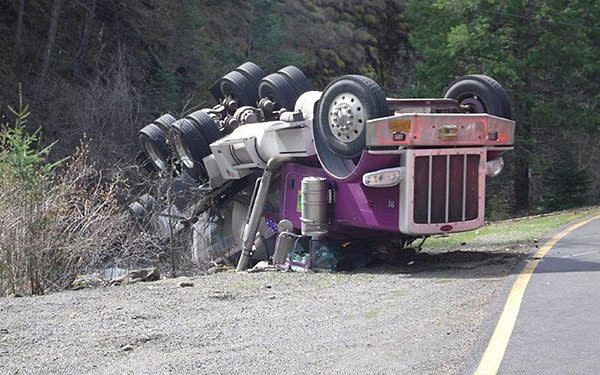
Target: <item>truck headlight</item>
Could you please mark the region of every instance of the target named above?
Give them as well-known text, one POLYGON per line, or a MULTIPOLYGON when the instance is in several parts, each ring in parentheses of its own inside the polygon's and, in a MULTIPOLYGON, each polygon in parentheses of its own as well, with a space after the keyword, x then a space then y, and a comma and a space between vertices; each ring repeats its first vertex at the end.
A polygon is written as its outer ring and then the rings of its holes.
POLYGON ((504 161, 502 157, 498 157, 498 158, 491 160, 487 161, 486 166, 486 175, 489 177, 494 177, 498 175, 502 170, 504 166, 504 161))
POLYGON ((395 168, 385 169, 373 172, 367 173, 363 175, 362 181, 365 186, 372 187, 388 187, 397 185, 405 176, 405 167, 399 167, 395 168))

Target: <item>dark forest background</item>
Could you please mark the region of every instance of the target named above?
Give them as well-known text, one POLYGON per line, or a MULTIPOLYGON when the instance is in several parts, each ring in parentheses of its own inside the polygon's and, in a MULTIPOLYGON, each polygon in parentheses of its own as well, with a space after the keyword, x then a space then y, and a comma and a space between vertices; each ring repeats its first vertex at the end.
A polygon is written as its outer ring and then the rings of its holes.
POLYGON ((600 3, 596 0, 511 0, 505 1, 467 0, 247 0, 163 1, 151 0, 0 0, 0 123, 9 123, 11 115, 7 108, 16 102, 20 83, 32 114, 27 125, 32 131, 40 127, 42 144, 58 141, 50 157, 57 160, 72 153, 85 133, 90 139, 90 156, 105 169, 134 164, 137 148, 137 130, 164 112, 178 116, 195 108, 214 105, 207 89, 214 81, 244 61, 254 61, 269 73, 289 63, 301 67, 319 89, 334 77, 354 72, 375 78, 391 97, 439 97, 450 82, 463 74, 484 73, 500 81, 510 93, 517 126, 517 148, 507 159, 507 168, 499 178, 489 180, 488 211, 497 217, 516 213, 547 211, 600 202, 600 3))

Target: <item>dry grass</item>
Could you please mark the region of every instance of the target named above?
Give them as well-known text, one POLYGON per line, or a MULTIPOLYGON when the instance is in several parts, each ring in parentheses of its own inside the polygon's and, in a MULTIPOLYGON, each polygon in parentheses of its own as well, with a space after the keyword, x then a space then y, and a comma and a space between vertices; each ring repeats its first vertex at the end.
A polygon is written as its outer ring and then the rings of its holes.
POLYGON ((130 219, 120 206, 116 198, 122 182, 117 178, 107 179, 89 163, 87 147, 79 148, 69 163, 50 178, 38 177, 35 186, 27 186, 21 181, 4 176, 0 181, 0 294, 42 294, 48 291, 61 289, 70 283, 76 274, 85 272, 120 254, 126 253, 131 254, 148 245, 148 237, 136 230, 130 219))
POLYGON ((153 234, 136 225, 124 208, 130 190, 120 170, 111 170, 106 173, 101 170, 91 161, 89 149, 86 142, 81 143, 67 163, 49 163, 47 159, 53 145, 40 149, 37 131, 32 134, 25 131, 29 113, 20 96, 18 110, 11 109, 15 119, 14 125, 4 124, 0 129, 0 296, 7 295, 40 294, 61 289, 69 285, 76 275, 114 266, 126 268, 140 264, 141 258, 151 263, 162 254, 168 254, 168 245, 153 234))

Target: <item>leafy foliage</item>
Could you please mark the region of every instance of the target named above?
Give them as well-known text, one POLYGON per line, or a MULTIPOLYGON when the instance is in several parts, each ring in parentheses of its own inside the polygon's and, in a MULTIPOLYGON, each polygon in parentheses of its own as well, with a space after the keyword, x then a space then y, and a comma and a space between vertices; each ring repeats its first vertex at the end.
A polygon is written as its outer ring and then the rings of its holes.
MULTIPOLYGON (((588 0, 566 1, 512 0, 500 2, 485 0, 433 1, 415 0, 410 2, 409 20, 414 26, 411 41, 422 57, 415 71, 416 83, 413 94, 424 95, 440 95, 446 83, 458 76, 474 73, 482 73, 497 78, 510 92, 517 123, 517 144, 513 177, 516 208, 527 207, 530 199, 529 184, 529 175, 543 176, 552 171, 547 162, 539 162, 539 158, 560 160, 579 157, 578 153, 590 150, 571 142, 571 148, 561 148, 561 154, 548 150, 541 142, 564 142, 561 138, 573 140, 581 133, 596 137, 600 131, 600 117, 598 111, 600 78, 598 35, 600 31, 597 25, 600 9, 597 2, 588 0)), ((574 172, 581 169, 581 165, 570 165, 574 172)))
POLYGON ((23 99, 21 93, 19 96, 19 106, 17 109, 9 108, 15 117, 15 121, 14 126, 3 125, 0 134, 0 173, 5 183, 15 184, 22 190, 30 194, 39 194, 43 185, 49 178, 54 170, 62 161, 52 163, 48 163, 47 159, 53 144, 40 149, 37 148, 39 140, 38 134, 39 130, 28 135, 26 128, 27 120, 29 116, 28 106, 23 104, 23 99))
POLYGON ((516 151, 510 163, 510 174, 502 177, 498 185, 504 202, 514 202, 515 209, 544 206, 549 189, 545 182, 555 160, 567 156, 590 177, 590 196, 600 199, 600 153, 598 104, 600 100, 600 27, 600 5, 595 0, 451 0, 251 0, 199 1, 117 0, 61 2, 54 43, 50 44, 49 32, 53 17, 53 1, 30 0, 21 15, 16 1, 0 4, 0 48, 7 53, 0 63, 0 80, 4 85, 0 97, 0 118, 11 114, 2 112, 19 82, 25 83, 25 98, 34 98, 34 85, 43 66, 47 66, 42 93, 28 124, 33 129, 40 127, 37 137, 62 140, 51 149, 53 160, 72 154, 84 132, 92 139, 91 157, 105 168, 134 162, 137 129, 167 111, 177 115, 185 109, 214 104, 207 88, 217 79, 244 61, 254 61, 269 73, 289 64, 300 66, 320 90, 334 77, 350 73, 366 74, 381 83, 389 96, 439 96, 450 82, 463 74, 482 73, 494 77, 508 89, 518 126, 516 151), (557 153, 555 143, 568 146, 557 153))

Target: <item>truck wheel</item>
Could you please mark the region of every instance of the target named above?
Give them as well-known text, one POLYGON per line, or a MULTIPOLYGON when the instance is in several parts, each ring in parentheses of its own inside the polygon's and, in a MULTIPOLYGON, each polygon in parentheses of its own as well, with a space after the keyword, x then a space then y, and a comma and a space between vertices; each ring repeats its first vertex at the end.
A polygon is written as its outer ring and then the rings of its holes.
POLYGON ((317 110, 318 114, 318 121, 314 124, 329 151, 341 158, 348 159, 354 159, 360 156, 365 147, 366 137, 366 122, 370 119, 386 116, 389 111, 385 95, 382 88, 374 81, 367 77, 356 75, 348 75, 339 78, 331 83, 322 94, 321 101, 317 110))
POLYGON ((290 65, 283 68, 277 71, 288 78, 288 80, 294 88, 296 92, 297 97, 306 92, 311 90, 311 86, 310 82, 304 73, 300 69, 295 66, 290 65))
POLYGON ((257 65, 252 62, 246 62, 238 67, 236 70, 245 75, 247 79, 251 82, 252 86, 253 92, 257 92, 258 87, 260 80, 266 76, 265 72, 257 65))
POLYGON ((153 213, 157 205, 156 199, 152 195, 148 194, 144 194, 135 201, 131 203, 128 207, 129 212, 137 221, 141 223, 147 221, 152 213, 153 213))
POLYGON ((295 89, 289 81, 286 76, 278 72, 271 74, 261 80, 258 91, 260 99, 264 98, 268 98, 275 103, 275 109, 286 108, 284 109, 293 110, 297 97, 295 89))
POLYGON ((449 98, 457 100, 461 105, 466 107, 468 112, 473 113, 486 113, 496 116, 511 119, 512 117, 510 103, 508 95, 504 88, 495 80, 490 77, 483 75, 467 75, 452 83, 445 93, 443 98, 449 98))
POLYGON ((155 120, 154 123, 160 127, 161 127, 165 134, 168 134, 169 129, 172 124, 176 121, 176 118, 171 115, 167 113, 168 114, 164 114, 155 120))
POLYGON ((255 105, 258 99, 251 81, 243 74, 237 71, 231 71, 222 78, 219 85, 223 97, 232 97, 237 102, 238 106, 242 106, 255 105))
POLYGON ((168 165, 171 153, 166 141, 166 135, 162 128, 153 122, 152 124, 147 125, 139 131, 139 138, 141 145, 151 161, 158 171, 162 171, 166 169, 168 165))
POLYGON ((203 158, 211 153, 209 145, 198 125, 192 120, 188 118, 184 118, 177 121, 171 126, 170 135, 171 144, 186 173, 197 180, 205 180, 207 175, 202 162, 203 158))
POLYGON ((201 110, 194 112, 186 117, 190 119, 195 122, 208 144, 209 144, 221 138, 221 134, 219 128, 217 124, 206 112, 201 110))

